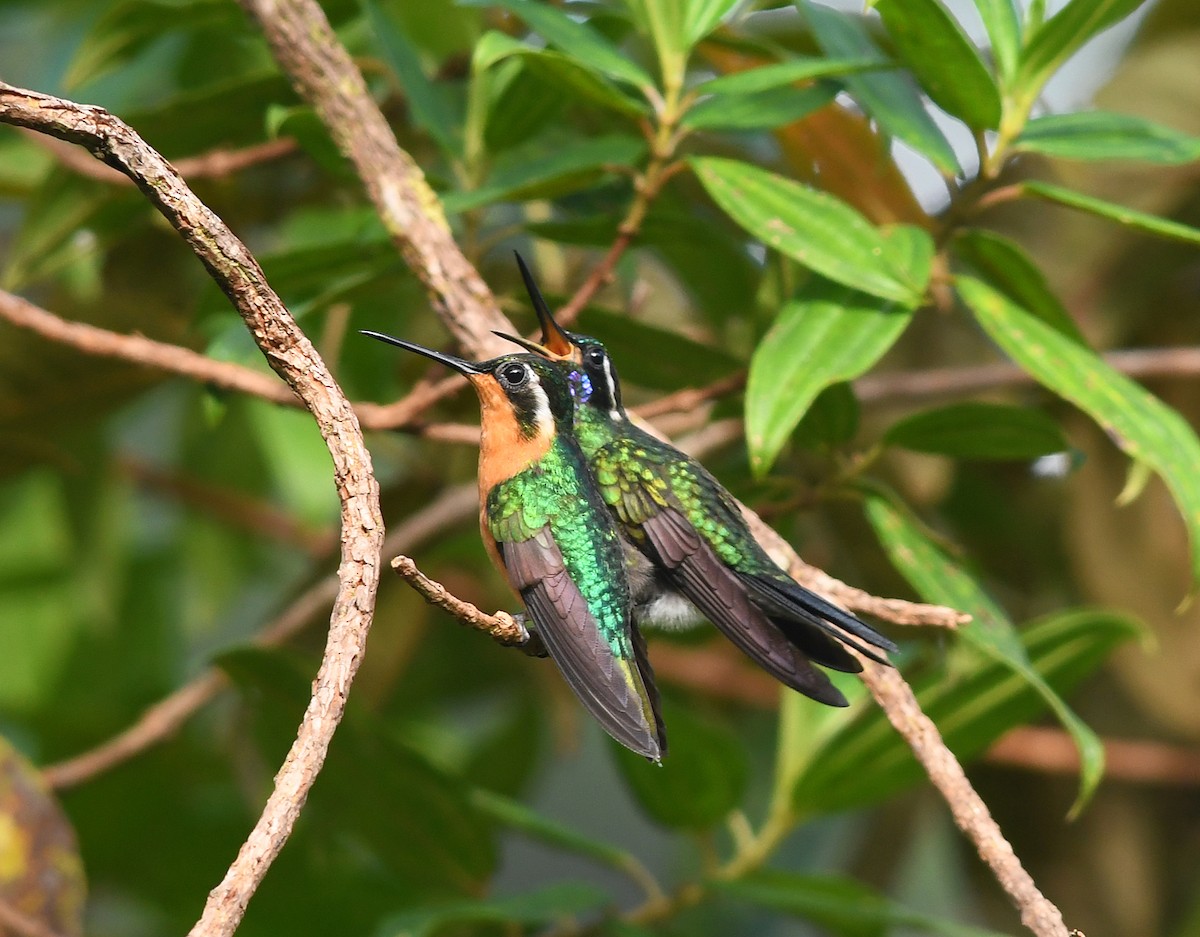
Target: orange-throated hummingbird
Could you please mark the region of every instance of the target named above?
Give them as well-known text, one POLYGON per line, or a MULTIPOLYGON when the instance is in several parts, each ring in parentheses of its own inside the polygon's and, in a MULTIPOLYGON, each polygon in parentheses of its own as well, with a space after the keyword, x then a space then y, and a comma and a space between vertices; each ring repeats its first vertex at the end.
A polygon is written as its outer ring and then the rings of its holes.
POLYGON ((476 390, 481 406, 481 447, 478 473, 481 533, 489 556, 524 603, 536 632, 576 696, 614 739, 633 751, 657 762, 666 752, 666 743, 653 676, 642 638, 632 620, 630 596, 619 533, 590 475, 573 433, 573 399, 564 375, 557 366, 530 354, 514 354, 474 363, 377 332, 363 331, 365 335, 433 359, 465 375, 476 390))

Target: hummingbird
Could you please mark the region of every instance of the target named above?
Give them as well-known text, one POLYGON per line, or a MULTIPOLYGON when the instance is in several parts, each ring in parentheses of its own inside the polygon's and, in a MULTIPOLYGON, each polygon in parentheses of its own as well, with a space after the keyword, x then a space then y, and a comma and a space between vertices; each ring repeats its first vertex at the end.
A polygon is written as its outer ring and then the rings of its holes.
POLYGON ((518 253, 517 263, 542 329, 541 345, 516 336, 501 335, 565 369, 575 402, 575 434, 593 476, 627 544, 627 563, 637 625, 688 627, 707 617, 743 652, 780 682, 815 700, 833 706, 847 706, 846 699, 817 665, 843 672, 861 672, 862 664, 846 650, 846 645, 879 663, 888 663, 879 651, 897 651, 896 645, 859 619, 798 583, 771 559, 754 537, 732 496, 700 463, 632 423, 623 406, 617 372, 603 344, 595 338, 565 331, 554 319, 528 267, 518 253))
POLYGON ((466 376, 478 394, 481 410, 479 481, 481 532, 487 554, 525 606, 536 633, 579 701, 619 743, 652 761, 660 762, 667 748, 658 695, 643 639, 632 620, 630 595, 620 537, 609 512, 587 470, 585 460, 573 434, 573 399, 563 372, 555 365, 531 354, 511 354, 475 363, 378 332, 362 331, 365 335, 433 359, 466 376))

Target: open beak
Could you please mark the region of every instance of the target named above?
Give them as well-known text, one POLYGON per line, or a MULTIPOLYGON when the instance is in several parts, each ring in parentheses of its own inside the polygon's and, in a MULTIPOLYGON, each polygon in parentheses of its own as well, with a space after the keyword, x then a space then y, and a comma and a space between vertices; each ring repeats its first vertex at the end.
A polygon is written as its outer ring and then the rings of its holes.
MULTIPOLYGON (((526 288, 542 329, 542 338, 544 350, 537 350, 538 353, 560 360, 572 358, 575 347, 568 333, 556 323, 544 298, 528 267, 519 253, 514 252, 526 288)), ((517 342, 528 348, 523 342, 517 342)))
POLYGON ((458 357, 424 347, 418 344, 399 339, 382 333, 368 330, 359 330, 361 334, 421 355, 443 364, 465 375, 476 375, 486 373, 487 369, 478 364, 470 362, 458 357))

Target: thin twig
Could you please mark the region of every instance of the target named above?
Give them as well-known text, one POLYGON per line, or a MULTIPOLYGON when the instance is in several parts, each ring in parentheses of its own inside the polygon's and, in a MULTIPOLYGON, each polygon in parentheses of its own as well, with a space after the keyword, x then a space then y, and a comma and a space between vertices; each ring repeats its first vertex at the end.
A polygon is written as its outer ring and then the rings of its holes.
POLYGON ((501 645, 511 647, 520 647, 533 656, 546 656, 540 640, 510 614, 501 610, 489 615, 470 603, 458 598, 448 591, 445 586, 422 573, 412 558, 404 555, 396 555, 391 562, 391 567, 429 603, 447 612, 464 624, 488 634, 501 645))
POLYGON ((126 124, 104 110, 0 84, 0 120, 80 144, 107 163, 126 172, 161 213, 178 230, 238 310, 266 359, 311 410, 331 455, 341 508, 342 560, 325 653, 299 730, 259 819, 221 883, 211 893, 193 935, 232 934, 244 914, 245 907, 290 834, 342 716, 351 683, 364 654, 378 584, 383 527, 379 510, 378 489, 356 416, 317 353, 269 285, 256 260, 226 225, 193 194, 176 171, 126 124))
MULTIPOLYGON (((194 156, 173 160, 174 169, 186 179, 223 178, 249 167, 278 159, 297 151, 298 145, 294 139, 284 137, 236 149, 218 149, 194 156)), ((30 139, 54 155, 59 163, 76 174, 117 186, 133 186, 133 181, 123 173, 95 160, 72 145, 31 131, 24 131, 30 139)))
MULTIPOLYGON (((1200 787, 1200 752, 1190 748, 1151 741, 1122 739, 1104 739, 1105 780, 1162 785, 1200 787)), ((1080 771, 1080 760, 1077 746, 1066 731, 1054 727, 1022 726, 1010 731, 991 746, 984 758, 990 763, 1049 773, 1077 776, 1080 771)))
MULTIPOLYGON (((43 776, 50 788, 63 789, 79 785, 173 736, 191 716, 219 694, 229 684, 223 672, 216 668, 211 668, 145 711, 134 724, 98 746, 64 761, 45 766, 43 776)), ((427 506, 406 519, 386 538, 383 548, 388 554, 417 547, 439 532, 472 516, 477 510, 477 492, 474 484, 464 484, 449 489, 427 506)), ((331 575, 312 586, 296 599, 255 638, 257 646, 269 647, 282 644, 298 633, 334 600, 338 590, 338 578, 331 575)))
POLYGON ((378 214, 411 269, 426 287, 436 312, 468 355, 483 359, 506 350, 505 342, 492 334, 493 330, 514 332, 489 289, 453 239, 438 200, 417 163, 402 150, 366 86, 362 75, 336 36, 316 0, 238 0, 258 23, 275 57, 302 99, 312 105, 340 150, 352 161, 378 214))

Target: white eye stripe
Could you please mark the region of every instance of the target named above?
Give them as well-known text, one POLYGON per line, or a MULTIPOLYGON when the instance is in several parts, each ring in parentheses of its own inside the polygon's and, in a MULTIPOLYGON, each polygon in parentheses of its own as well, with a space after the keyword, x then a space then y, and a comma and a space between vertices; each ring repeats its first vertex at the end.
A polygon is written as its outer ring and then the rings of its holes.
POLYGON ((549 402, 548 396, 537 374, 530 369, 528 388, 535 402, 534 421, 540 432, 545 433, 553 432, 555 425, 549 402))
POLYGON ((618 401, 616 380, 611 367, 611 361, 606 354, 603 359, 604 373, 611 406, 609 413, 610 418, 614 420, 620 420, 622 417, 618 407, 618 401))

